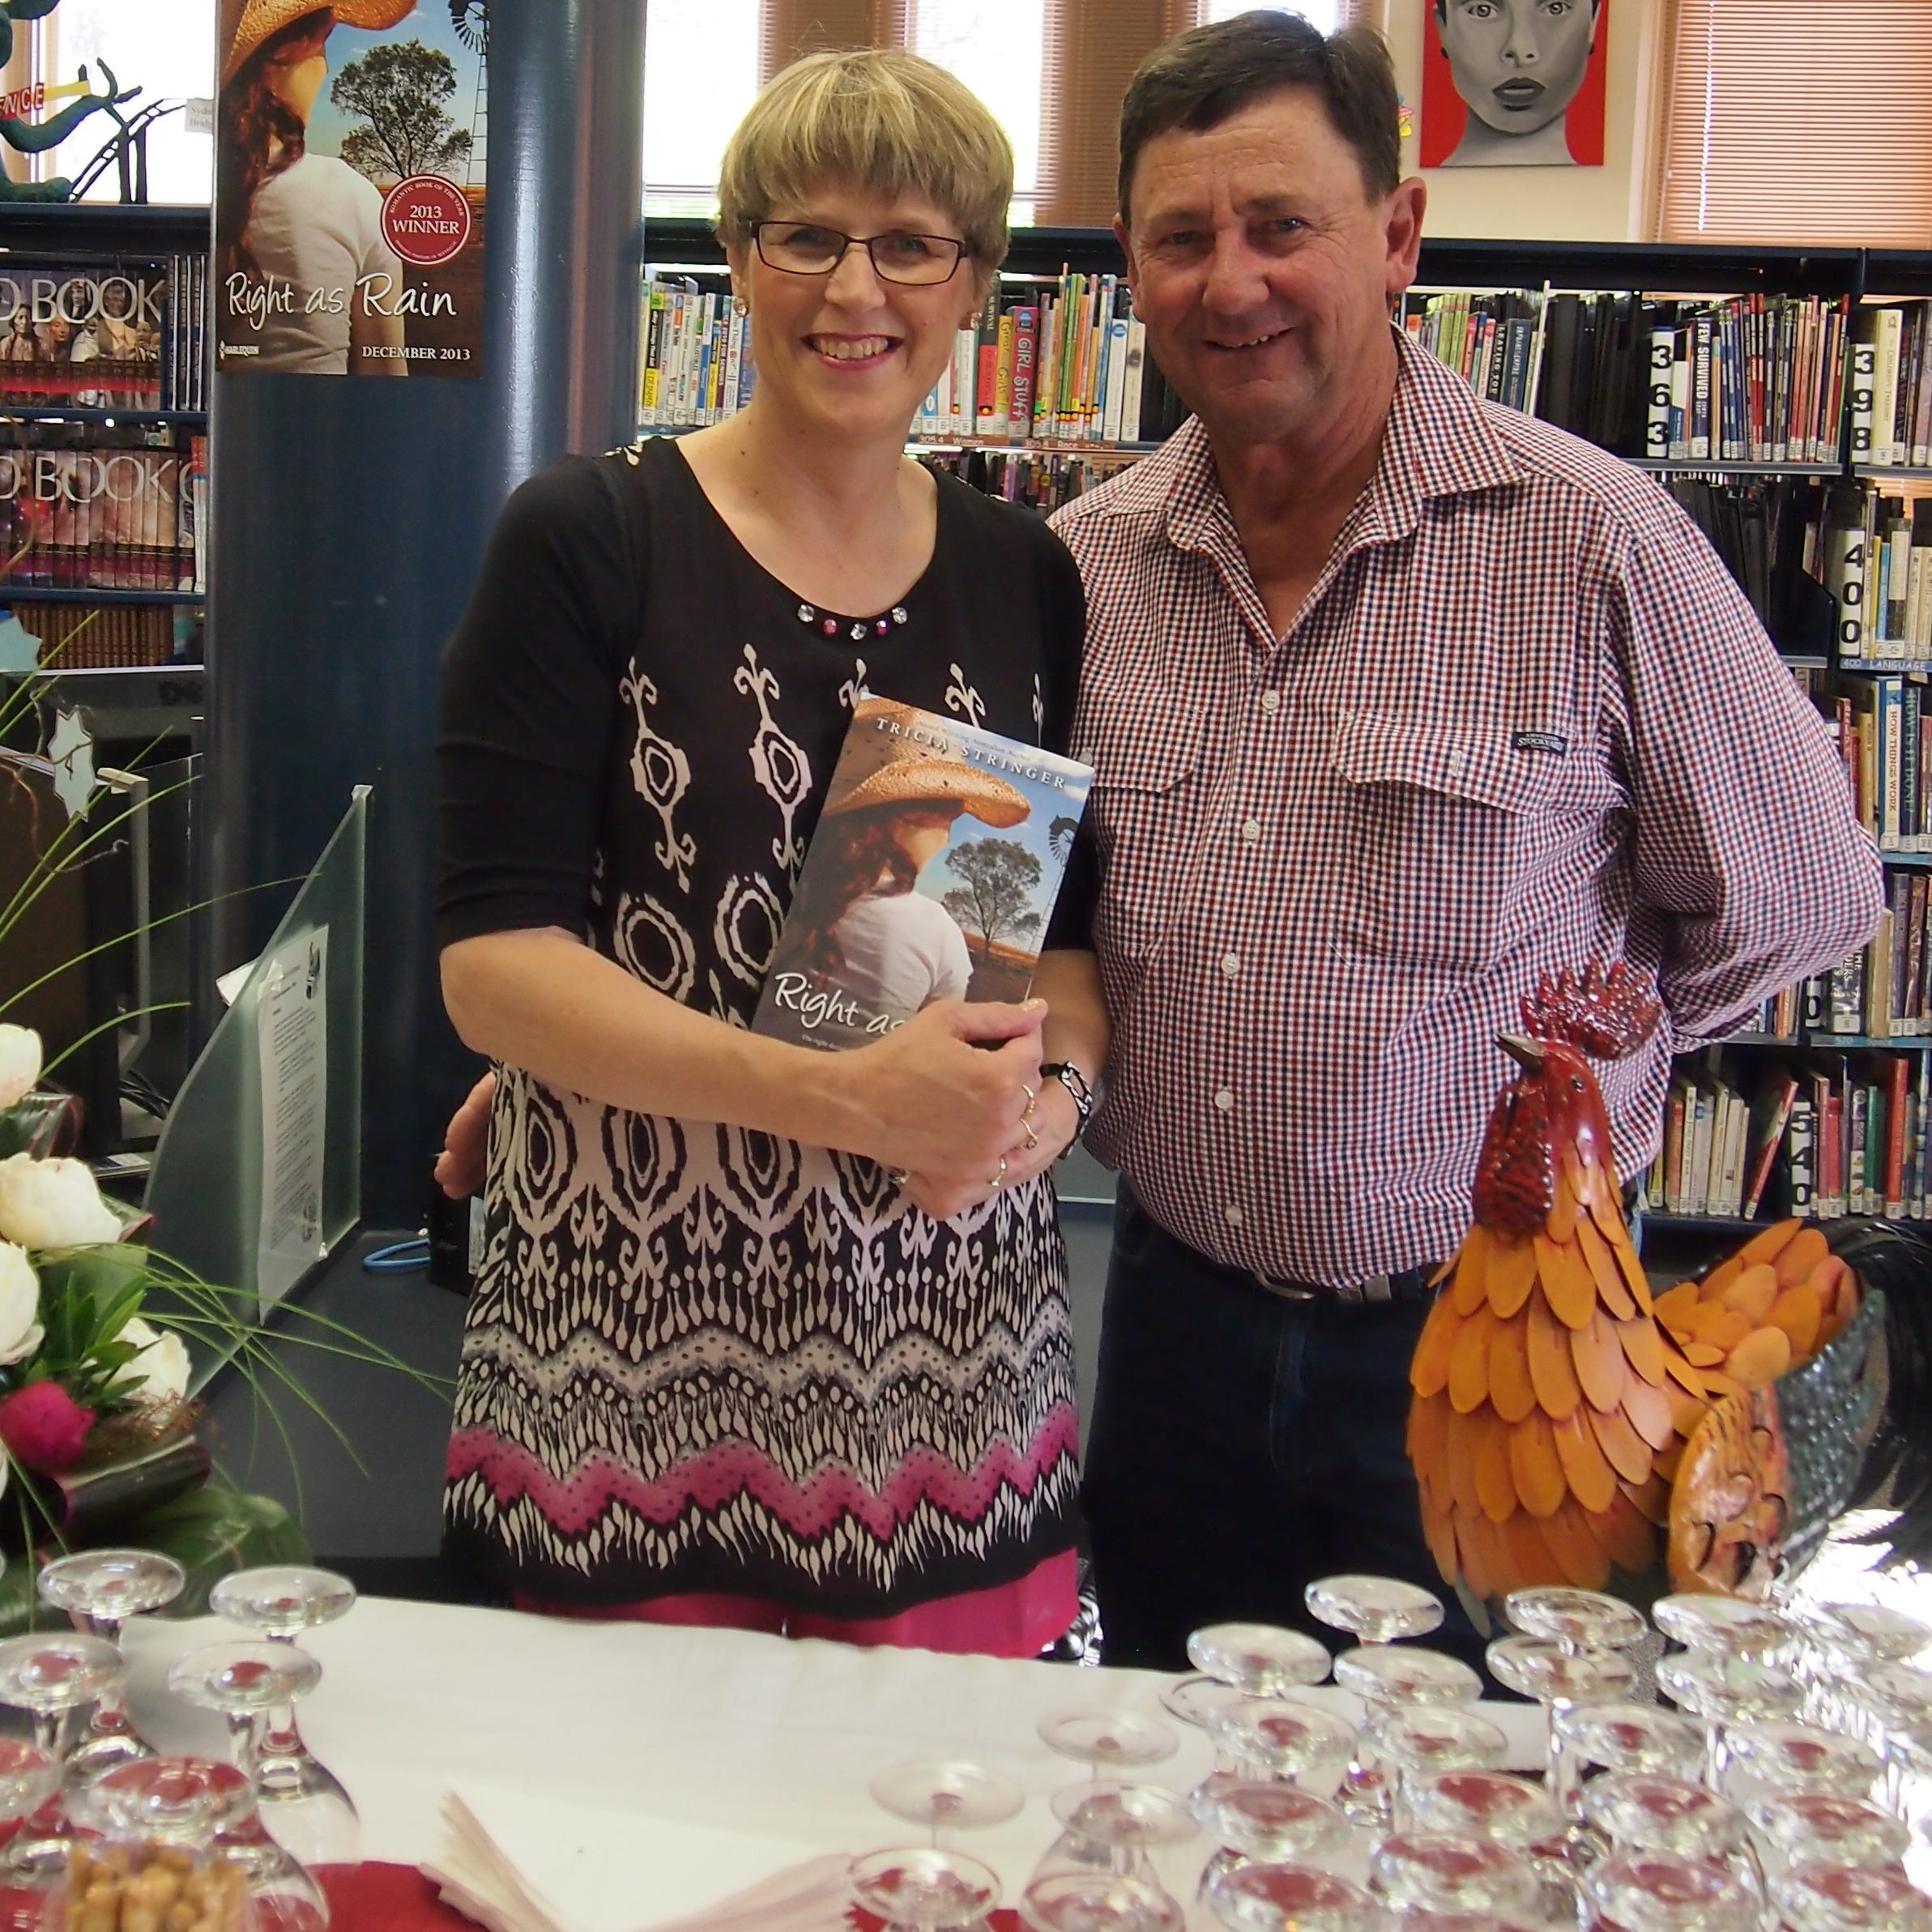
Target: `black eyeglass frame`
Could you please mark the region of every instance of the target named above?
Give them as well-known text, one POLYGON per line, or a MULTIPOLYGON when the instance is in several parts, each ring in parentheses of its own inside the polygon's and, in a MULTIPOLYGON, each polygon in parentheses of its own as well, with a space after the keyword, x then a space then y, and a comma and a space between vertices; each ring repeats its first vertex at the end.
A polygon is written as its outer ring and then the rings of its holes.
POLYGON ((803 276, 834 274, 854 245, 864 247, 874 271, 882 279, 904 287, 939 287, 953 279, 969 251, 969 243, 957 237, 898 230, 869 237, 852 236, 818 223, 772 220, 753 224, 752 239, 761 262, 777 272, 803 276), (765 251, 765 231, 768 228, 796 228, 803 227, 816 228, 836 238, 840 245, 833 260, 822 269, 799 269, 773 260, 765 251), (924 281, 909 281, 891 272, 881 262, 876 252, 877 243, 903 237, 912 238, 954 249, 953 260, 944 275, 924 281))

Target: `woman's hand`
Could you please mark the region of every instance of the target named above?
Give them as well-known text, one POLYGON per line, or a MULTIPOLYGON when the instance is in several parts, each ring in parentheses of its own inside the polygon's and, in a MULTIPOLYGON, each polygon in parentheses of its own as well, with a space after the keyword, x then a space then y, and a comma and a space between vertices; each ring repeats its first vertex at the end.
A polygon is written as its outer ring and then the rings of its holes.
POLYGON ((485 1179, 488 1120, 497 1082, 494 1071, 482 1075, 452 1117, 446 1131, 445 1145, 436 1162, 433 1175, 437 1184, 449 1198, 459 1200, 480 1191, 485 1179))
POLYGON ((840 1133, 838 1144, 894 1170, 918 1173, 950 1190, 988 1188, 1004 1157, 1012 1172, 1012 1150, 1025 1143, 1022 1117, 1039 1088, 1045 1003, 1032 1000, 1023 1004, 944 1000, 929 1004, 890 1035, 844 1055, 841 1076, 850 1074, 845 1099, 860 1115, 854 1131, 840 1133))
POLYGON ((1018 1137, 991 1170, 971 1176, 913 1171, 902 1184, 902 1191, 914 1204, 935 1219, 949 1218, 1009 1188, 1020 1185, 1049 1169, 1077 1136, 1081 1120, 1071 1095, 1058 1079, 1047 1078, 1034 1090, 1036 1098, 1030 1113, 1023 1111, 1018 1137), (1026 1142, 1030 1128, 1034 1144, 1026 1142))

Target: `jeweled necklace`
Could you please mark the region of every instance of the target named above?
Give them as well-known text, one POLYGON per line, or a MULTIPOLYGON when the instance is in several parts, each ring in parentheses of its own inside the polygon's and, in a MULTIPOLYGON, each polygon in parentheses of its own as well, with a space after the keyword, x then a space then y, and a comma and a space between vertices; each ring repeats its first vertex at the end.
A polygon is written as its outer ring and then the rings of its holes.
MULTIPOLYGON (((902 605, 894 605, 889 612, 869 621, 852 620, 849 625, 849 636, 854 642, 863 641, 869 635, 885 636, 893 627, 904 625, 908 621, 908 613, 902 605)), ((841 619, 822 613, 811 603, 801 601, 795 608, 799 621, 808 626, 817 625, 828 638, 837 635, 841 627, 841 619)))

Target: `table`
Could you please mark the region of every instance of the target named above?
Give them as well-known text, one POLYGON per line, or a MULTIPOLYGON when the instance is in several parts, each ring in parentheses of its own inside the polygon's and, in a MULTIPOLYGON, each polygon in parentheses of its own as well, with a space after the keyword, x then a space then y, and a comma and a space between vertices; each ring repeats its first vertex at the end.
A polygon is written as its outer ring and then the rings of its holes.
MULTIPOLYGON (((1013 1898, 1058 1830, 1046 1800, 1082 1772, 1039 1742, 1038 1719, 1065 1708, 1130 1707, 1158 1714, 1159 1674, 841 1645, 721 1631, 573 1622, 497 1611, 371 1598, 305 1641, 325 1666, 322 1685, 301 1709, 304 1735, 352 1791, 362 1815, 365 1858, 411 1866, 436 1850, 444 1793, 480 1789, 510 1802, 580 1810, 622 1833, 623 1897, 631 1927, 736 1888, 731 1846, 742 1841, 747 1863, 793 1848, 799 1857, 913 1841, 915 1830, 878 1810, 867 1789, 880 1769, 906 1758, 944 1755, 975 1758, 1016 1780, 1028 1804, 1009 1824, 961 1836, 962 1846, 994 1866, 1013 1898)), ((126 1627, 130 1708, 142 1731, 163 1748, 224 1755, 220 1721, 173 1700, 163 1687, 167 1667, 182 1651, 240 1634, 221 1621, 139 1619, 126 1627)), ((1205 1738, 1183 1730, 1179 1752, 1147 1775, 1184 1790, 1210 1768, 1205 1738)), ((1537 1712, 1525 1707, 1492 1706, 1524 1763, 1536 1762, 1537 1712)), ((1354 1715, 1354 1700, 1326 1687, 1305 1695, 1354 1715)), ((1197 1870, 1204 1846, 1180 1849, 1197 1870)))

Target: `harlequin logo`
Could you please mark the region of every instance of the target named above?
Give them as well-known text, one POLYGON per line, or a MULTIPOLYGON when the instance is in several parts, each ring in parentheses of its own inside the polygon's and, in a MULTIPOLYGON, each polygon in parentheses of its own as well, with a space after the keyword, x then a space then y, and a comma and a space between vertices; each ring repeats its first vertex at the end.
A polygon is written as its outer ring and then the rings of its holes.
POLYGON ((458 254, 471 237, 472 221, 467 202, 460 190, 443 177, 424 174, 405 178, 390 190, 384 200, 382 219, 385 237, 403 262, 418 267, 436 267, 458 254))

